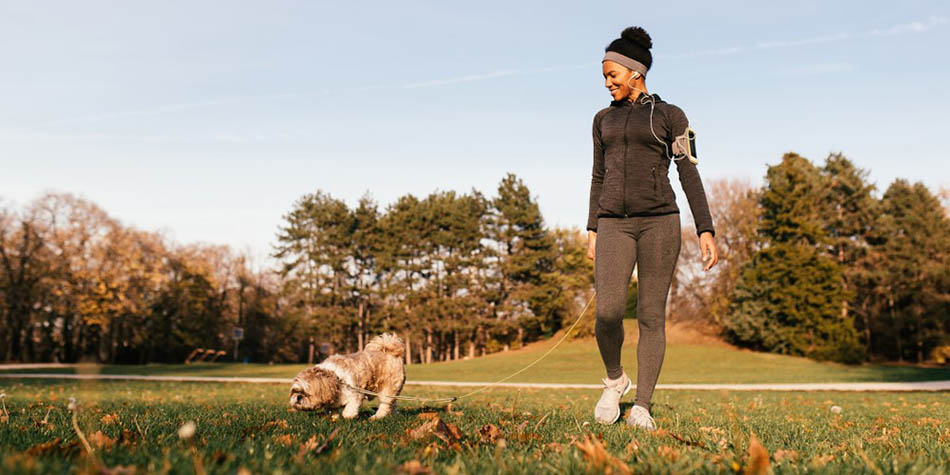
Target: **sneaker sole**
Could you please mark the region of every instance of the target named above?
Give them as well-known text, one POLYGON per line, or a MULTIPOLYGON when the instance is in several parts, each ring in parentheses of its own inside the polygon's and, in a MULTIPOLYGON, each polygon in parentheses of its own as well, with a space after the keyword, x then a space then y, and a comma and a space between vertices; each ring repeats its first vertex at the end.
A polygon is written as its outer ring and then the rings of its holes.
MULTIPOLYGON (((596 421, 605 425, 615 424, 620 418, 623 412, 619 408, 619 400, 618 402, 618 407, 617 416, 613 420, 609 422, 605 422, 598 420, 596 421)), ((631 390, 632 386, 632 382, 628 379, 627 384, 620 398, 621 398, 625 395, 631 390)))

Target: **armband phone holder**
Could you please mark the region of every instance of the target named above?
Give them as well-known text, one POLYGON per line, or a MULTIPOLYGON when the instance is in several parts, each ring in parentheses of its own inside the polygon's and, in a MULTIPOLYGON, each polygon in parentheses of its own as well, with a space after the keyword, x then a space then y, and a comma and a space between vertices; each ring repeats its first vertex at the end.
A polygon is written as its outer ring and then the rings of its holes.
POLYGON ((687 127, 683 134, 675 137, 673 147, 674 155, 678 156, 681 158, 687 158, 694 164, 698 164, 695 141, 695 132, 691 128, 687 127))

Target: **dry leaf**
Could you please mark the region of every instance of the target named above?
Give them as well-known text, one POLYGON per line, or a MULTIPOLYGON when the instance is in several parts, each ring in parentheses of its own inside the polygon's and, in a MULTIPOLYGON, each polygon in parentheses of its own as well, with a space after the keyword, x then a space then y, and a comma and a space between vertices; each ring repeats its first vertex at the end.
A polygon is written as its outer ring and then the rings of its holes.
POLYGON ((481 437, 484 442, 493 443, 498 439, 502 438, 502 434, 500 430, 495 426, 491 424, 487 424, 479 429, 479 433, 481 437))
POLYGON ((919 426, 930 425, 928 426, 937 427, 942 424, 942 420, 934 418, 928 417, 924 417, 914 421, 915 424, 919 426))
POLYGON ((277 443, 284 446, 291 446, 293 443, 293 439, 291 435, 289 434, 285 434, 280 436, 279 436, 274 439, 276 443, 277 443))
POLYGON ((100 431, 96 431, 96 432, 89 435, 88 439, 90 443, 98 448, 102 448, 107 450, 112 448, 116 444, 116 440, 104 434, 100 431))
POLYGON ((777 450, 773 455, 774 460, 777 462, 787 459, 790 461, 795 461, 798 457, 798 452, 793 450, 777 450))
POLYGON ((665 458, 671 462, 675 462, 680 456, 680 453, 678 449, 673 447, 664 445, 657 448, 658 453, 661 457, 665 458))
POLYGON ((746 465, 743 470, 743 474, 753 474, 760 475, 767 474, 769 469, 769 456, 768 452, 765 448, 753 433, 750 439, 748 450, 746 465))
POLYGON ((272 427, 277 427, 285 430, 288 426, 287 420, 279 419, 271 421, 267 422, 263 427, 265 430, 272 427))
POLYGON ((64 453, 79 446, 79 442, 75 441, 65 446, 61 446, 61 438, 55 438, 54 440, 32 446, 25 451, 26 455, 33 456, 41 456, 59 453, 64 453))
POLYGON ((118 417, 117 414, 106 414, 99 420, 105 425, 109 425, 120 422, 118 417))
POLYGON ((420 474, 430 474, 434 473, 432 470, 424 466, 417 460, 410 460, 397 467, 396 473, 403 474, 415 475, 420 474))
POLYGON ((591 469, 596 472, 601 472, 607 474, 619 473, 620 474, 628 474, 632 473, 631 469, 625 463, 609 454, 600 440, 597 438, 587 434, 584 441, 579 441, 574 444, 581 452, 591 469))
POLYGON ((437 416, 430 418, 420 426, 414 429, 409 429, 408 434, 412 440, 417 440, 426 437, 431 434, 449 444, 457 442, 462 439, 462 432, 453 424, 446 424, 437 416))
POLYGON ((317 439, 316 435, 311 436, 306 442, 302 443, 295 457, 296 462, 300 462, 306 454, 312 452, 317 455, 325 451, 329 444, 335 437, 339 431, 339 427, 337 427, 327 435, 323 443, 319 445, 317 443, 317 439))
POLYGON ((810 460, 811 465, 815 468, 822 468, 830 462, 834 460, 835 456, 833 455, 816 455, 810 460))

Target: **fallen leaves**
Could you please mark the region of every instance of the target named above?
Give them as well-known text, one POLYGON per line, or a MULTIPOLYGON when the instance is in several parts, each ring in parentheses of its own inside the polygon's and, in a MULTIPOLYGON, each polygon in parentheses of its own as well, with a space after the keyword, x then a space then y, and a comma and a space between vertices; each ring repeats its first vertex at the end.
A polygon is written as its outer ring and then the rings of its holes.
POLYGON ((117 440, 106 435, 100 431, 96 431, 96 432, 89 435, 88 439, 91 444, 97 448, 102 449, 108 450, 115 446, 117 440))
POLYGON ((504 438, 501 432, 497 427, 492 424, 486 424, 479 429, 479 434, 481 437, 482 441, 486 442, 490 444, 495 444, 497 440, 504 438))
POLYGON ((914 421, 915 425, 919 426, 923 426, 938 427, 942 425, 942 420, 934 418, 928 417, 924 417, 914 421))
POLYGON ((287 421, 282 419, 278 419, 269 421, 264 424, 263 429, 265 430, 276 427, 282 429, 287 429, 288 425, 287 421))
POLYGON ((56 454, 66 455, 78 449, 81 444, 77 441, 70 442, 69 444, 63 445, 61 438, 55 438, 54 440, 32 446, 25 451, 25 454, 29 456, 44 456, 56 454))
POLYGON ((674 462, 679 459, 680 455, 680 451, 676 448, 669 446, 664 445, 657 448, 657 452, 660 456, 664 458, 670 462, 674 462))
POLYGON ((798 459, 799 455, 797 451, 793 450, 781 450, 781 449, 774 452, 772 456, 775 462, 780 462, 786 460, 793 462, 798 459))
POLYGON ((745 466, 743 469, 743 474, 747 474, 763 475, 768 473, 769 467, 769 456, 768 452, 753 433, 750 439, 745 466))
POLYGON ((408 429, 407 434, 411 440, 418 440, 433 435, 449 445, 456 444, 462 439, 463 435, 456 425, 444 422, 436 413, 422 413, 419 417, 427 421, 415 429, 408 429))
POLYGON ((430 474, 435 473, 430 469, 422 465, 418 460, 410 460, 397 467, 396 473, 403 474, 411 475, 430 474))
POLYGON ((103 416, 102 416, 100 420, 101 423, 105 425, 109 425, 114 424, 119 422, 119 418, 117 414, 107 414, 103 416))
POLYGON ((341 428, 337 427, 327 435, 322 443, 318 445, 316 435, 311 436, 306 442, 302 443, 295 457, 295 461, 301 462, 305 456, 311 453, 318 455, 326 450, 330 443, 336 436, 340 429, 341 428))
POLYGON ((633 471, 622 461, 611 455, 606 449, 600 439, 589 434, 587 434, 584 440, 575 442, 575 447, 580 451, 591 470, 599 473, 612 474, 616 473, 623 474, 629 474, 633 471))

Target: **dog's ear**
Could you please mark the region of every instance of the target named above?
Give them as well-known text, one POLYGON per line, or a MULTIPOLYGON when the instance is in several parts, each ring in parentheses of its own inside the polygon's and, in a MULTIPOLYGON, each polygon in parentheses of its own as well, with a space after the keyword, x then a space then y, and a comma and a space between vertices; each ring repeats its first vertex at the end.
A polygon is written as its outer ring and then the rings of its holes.
POLYGON ((338 378, 332 372, 326 371, 319 371, 313 373, 309 381, 307 393, 312 399, 316 405, 327 405, 338 401, 341 389, 338 378))

